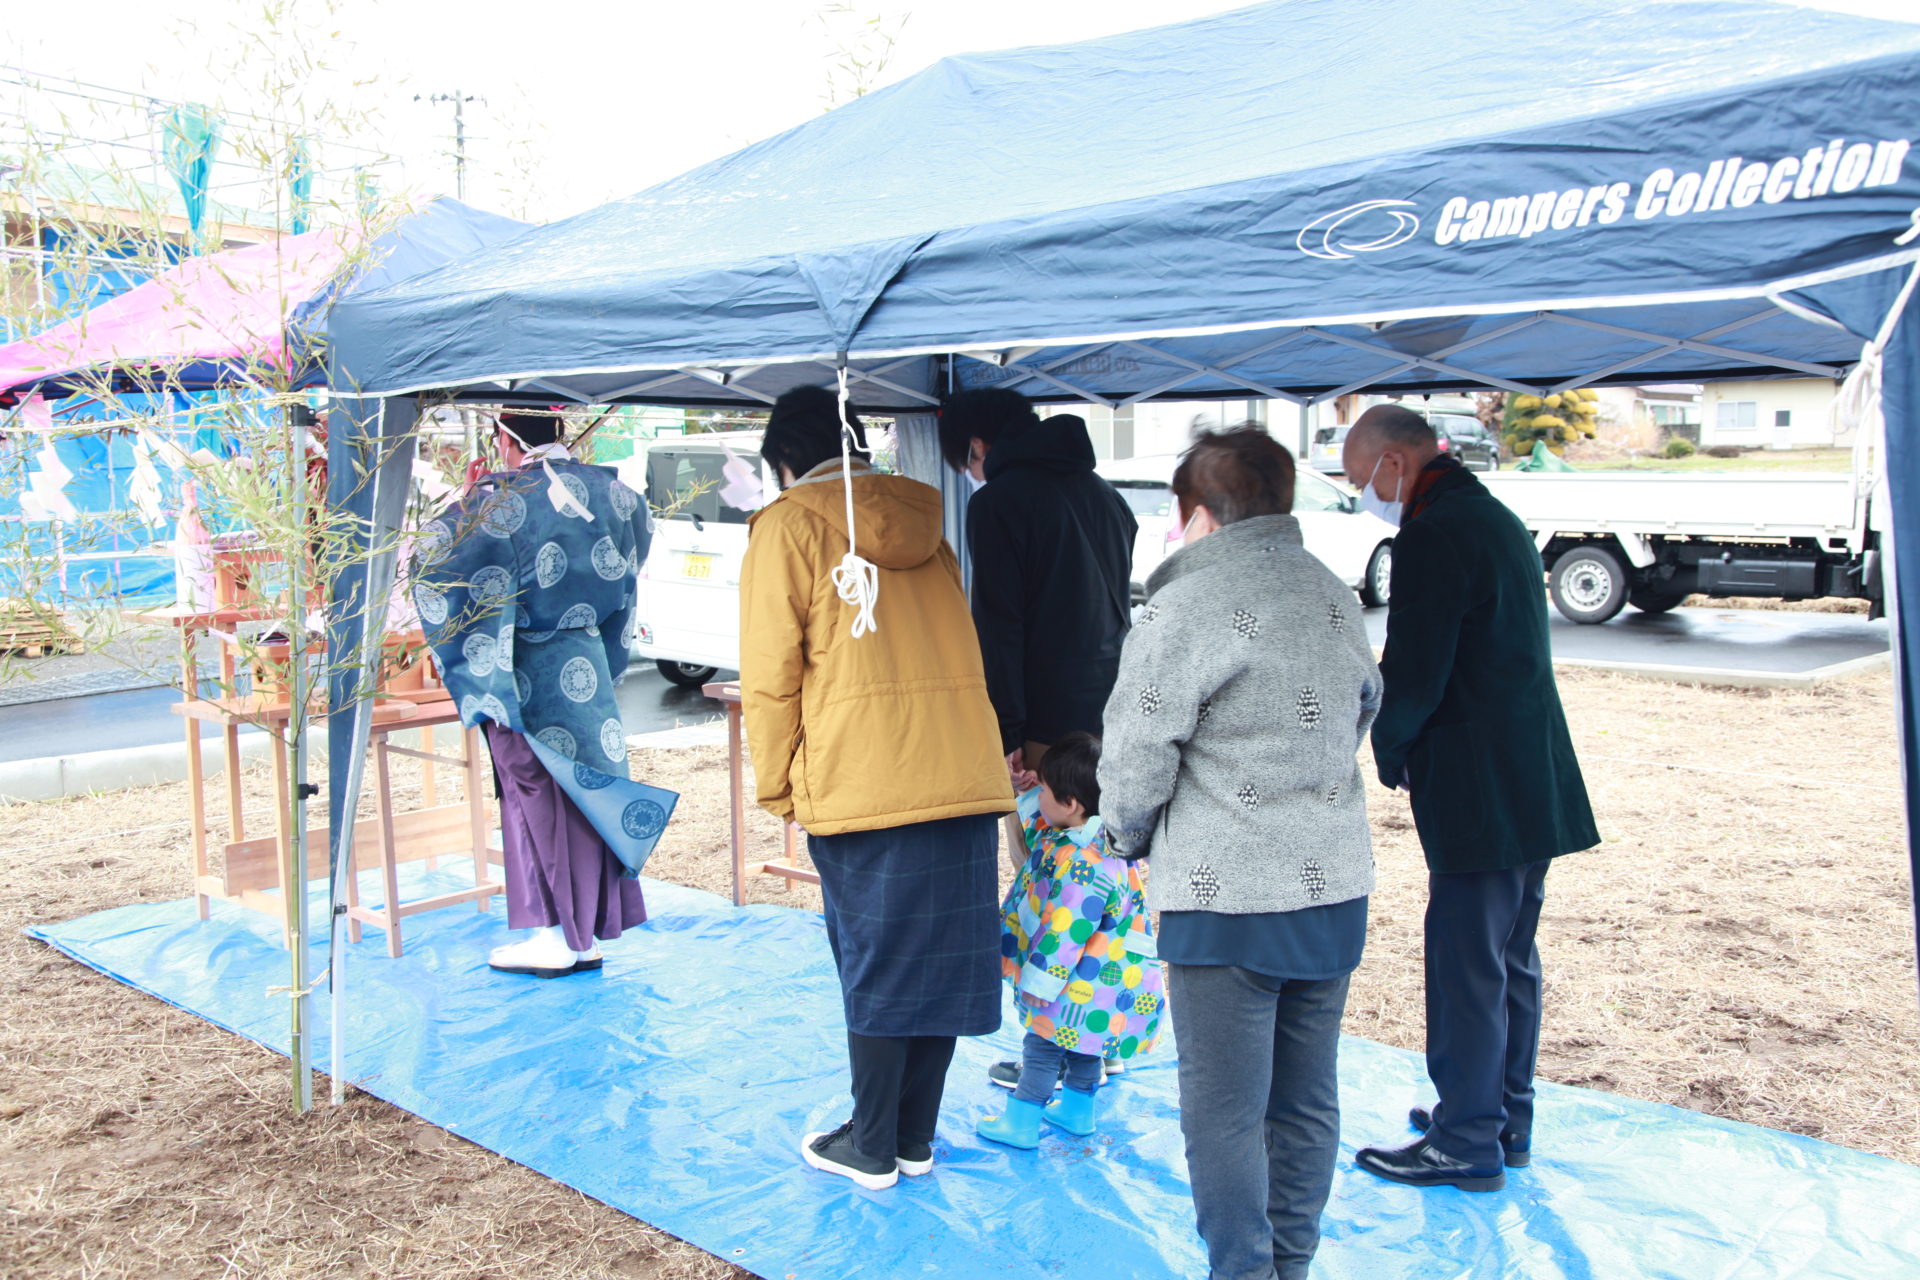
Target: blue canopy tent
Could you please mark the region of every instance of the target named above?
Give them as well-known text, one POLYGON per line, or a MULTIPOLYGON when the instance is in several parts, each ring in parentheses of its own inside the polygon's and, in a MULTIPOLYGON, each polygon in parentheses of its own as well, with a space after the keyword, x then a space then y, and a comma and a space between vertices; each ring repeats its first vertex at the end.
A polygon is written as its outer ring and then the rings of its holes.
MULTIPOLYGON (((145 361, 122 349, 117 362, 57 367, 59 371, 0 387, 0 425, 7 420, 6 408, 35 393, 54 401, 54 415, 64 426, 77 427, 89 421, 111 423, 133 416, 173 415, 183 423, 182 435, 204 434, 220 449, 218 429, 198 427, 196 418, 216 418, 221 404, 255 399, 263 364, 279 351, 282 334, 249 334, 250 321, 207 314, 227 355, 201 351, 186 359, 157 355, 145 361), (233 356, 252 339, 259 349, 233 356)), ((345 250, 345 262, 316 294, 295 301, 285 340, 293 360, 291 385, 310 388, 325 381, 323 360, 330 304, 354 289, 383 288, 521 234, 529 225, 442 198, 397 219, 363 247, 345 250)), ((171 525, 125 531, 107 521, 108 549, 93 547, 75 558, 74 598, 106 593, 122 600, 173 597, 172 559, 149 551, 152 541, 172 537, 171 525)), ((133 450, 129 440, 81 434, 56 442, 58 453, 76 473, 68 493, 81 511, 104 516, 125 510, 133 450)), ((132 276, 108 281, 123 286, 93 299, 95 306, 137 285, 152 295, 144 305, 157 312, 179 305, 179 272, 219 266, 226 255, 215 255, 143 280, 132 276)), ((51 340, 69 342, 90 353, 90 310, 39 334, 22 345, 51 340)), ((0 347, 0 370, 18 364, 4 356, 19 347, 0 347)), ((56 554, 55 534, 47 534, 48 554, 56 554)), ((17 506, 6 499, 0 511, 17 506)))
MULTIPOLYGON (((420 398, 753 405, 845 366, 863 409, 900 414, 921 478, 940 480, 927 410, 947 388, 1001 384, 1045 400, 1121 405, 1144 399, 1270 397, 1304 404, 1349 392, 1490 388, 1544 392, 1603 383, 1847 374, 1897 303, 1907 309, 1883 361, 1891 492, 1902 517, 1920 492, 1920 304, 1899 292, 1920 257, 1920 158, 1908 154, 1920 88, 1920 27, 1741 0, 1655 0, 1629 7, 1592 0, 1286 0, 1073 46, 958 57, 693 172, 399 285, 346 299, 334 311, 334 384, 360 387, 359 433, 334 433, 334 501, 364 517, 369 539, 388 538, 403 506, 412 421, 420 398)), ((391 589, 392 565, 376 557, 335 582, 335 653, 370 652, 359 609, 391 589)), ((351 807, 365 725, 335 689, 333 811, 351 807)), ((1917 800, 1913 633, 1899 633, 1909 805, 1917 800)), ((1920 609, 1920 544, 1910 517, 1899 525, 1898 603, 1920 609)))
MULTIPOLYGON (((293 365, 290 385, 302 388, 325 384, 324 354, 328 341, 332 305, 355 291, 382 289, 511 239, 528 230, 531 225, 439 196, 417 211, 400 216, 363 246, 346 249, 343 264, 311 297, 289 297, 286 342, 293 365)), ((134 360, 66 369, 10 385, 0 392, 2 404, 36 393, 50 400, 79 395, 97 397, 152 393, 173 394, 254 388, 259 382, 259 357, 249 352, 237 358, 197 354, 195 359, 134 360)), ((70 341, 84 345, 88 316, 82 314, 35 338, 71 333, 70 341)), ((172 272, 162 272, 138 283, 159 293, 155 306, 166 305, 172 272)), ((231 332, 237 321, 226 321, 222 336, 228 346, 245 345, 249 334, 231 332)))

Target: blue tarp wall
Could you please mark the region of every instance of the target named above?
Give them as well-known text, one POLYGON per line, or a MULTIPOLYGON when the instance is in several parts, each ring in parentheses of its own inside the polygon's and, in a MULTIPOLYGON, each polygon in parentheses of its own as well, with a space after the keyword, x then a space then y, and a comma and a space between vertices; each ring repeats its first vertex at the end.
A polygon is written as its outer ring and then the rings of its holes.
MULTIPOLYGON (((173 537, 173 520, 151 527, 140 519, 127 495, 134 462, 134 442, 125 431, 66 435, 54 440, 55 452, 74 475, 63 491, 80 514, 78 522, 25 521, 19 499, 30 467, 36 466, 41 439, 16 432, 0 439, 0 521, 8 526, 0 559, 0 597, 28 594, 68 607, 99 604, 172 603, 175 593, 171 548, 153 546, 173 537), (52 570, 38 581, 22 584, 16 568, 21 562, 52 570)), ((229 417, 245 405, 221 405, 216 395, 175 393, 118 395, 107 402, 81 395, 54 402, 56 424, 65 427, 134 417, 189 452, 205 447, 219 456, 231 452, 229 417)), ((163 458, 155 461, 168 511, 178 504, 177 482, 163 458)), ((217 519, 203 511, 203 520, 217 530, 217 519)))
MULTIPOLYGON (((56 454, 75 475, 64 491, 82 517, 76 522, 23 521, 19 497, 38 440, 15 434, 0 438, 0 521, 8 525, 9 561, 21 555, 38 566, 62 562, 57 572, 36 583, 22 583, 14 570, 0 563, 0 597, 28 593, 59 604, 171 602, 175 595, 170 551, 149 552, 150 544, 172 538, 172 521, 154 529, 138 520, 126 495, 133 462, 132 440, 128 435, 73 435, 55 441, 56 454)), ((117 245, 89 235, 82 244, 57 227, 41 226, 37 246, 44 252, 40 280, 45 308, 59 318, 75 315, 153 278, 156 252, 169 263, 181 260, 181 246, 129 242, 117 245), (83 265, 63 266, 81 254, 89 255, 83 265), (128 266, 118 268, 109 260, 127 258, 128 266)), ((177 415, 171 435, 190 449, 201 446, 210 432, 191 421, 202 397, 137 394, 106 404, 83 394, 53 400, 54 416, 63 425, 141 416, 151 422, 162 415, 177 415)), ((7 338, 31 336, 24 331, 7 338)))

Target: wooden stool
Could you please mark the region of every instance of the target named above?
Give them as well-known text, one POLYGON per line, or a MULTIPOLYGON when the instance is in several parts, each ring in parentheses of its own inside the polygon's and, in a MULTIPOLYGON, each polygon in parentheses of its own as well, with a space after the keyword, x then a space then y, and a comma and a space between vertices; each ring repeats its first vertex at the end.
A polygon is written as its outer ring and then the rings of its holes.
MULTIPOLYGON (((744 788, 744 761, 741 698, 738 682, 720 682, 703 686, 703 694, 725 704, 728 732, 733 902, 737 907, 745 904, 745 879, 747 872, 745 834, 746 798, 744 788)), ((783 849, 781 859, 761 862, 754 869, 757 873, 782 877, 784 890, 791 891, 794 882, 820 884, 818 873, 801 865, 798 854, 798 837, 803 833, 797 825, 788 822, 783 833, 783 849)))
POLYGON ((356 824, 354 874, 346 878, 349 941, 359 942, 365 924, 385 931, 389 956, 397 958, 403 954, 402 921, 406 916, 472 901, 480 912, 490 911, 491 897, 505 893, 504 879, 489 874, 495 866, 503 866, 503 855, 491 847, 482 788, 486 777, 478 729, 458 729, 464 752, 458 756, 439 755, 434 749, 433 732, 436 725, 459 725, 459 714, 450 698, 427 703, 409 720, 375 724, 370 734, 376 816, 356 824), (472 859, 474 885, 402 902, 398 884, 398 864, 425 860, 431 870, 440 856, 456 854, 472 859), (412 811, 397 811, 392 798, 390 762, 394 754, 422 761, 423 806, 412 811), (444 764, 462 769, 466 795, 463 802, 438 805, 436 766, 444 764), (370 863, 381 871, 385 900, 377 907, 362 906, 357 874, 370 863), (423 749, 404 747, 390 741, 394 730, 419 727, 423 733, 423 749))

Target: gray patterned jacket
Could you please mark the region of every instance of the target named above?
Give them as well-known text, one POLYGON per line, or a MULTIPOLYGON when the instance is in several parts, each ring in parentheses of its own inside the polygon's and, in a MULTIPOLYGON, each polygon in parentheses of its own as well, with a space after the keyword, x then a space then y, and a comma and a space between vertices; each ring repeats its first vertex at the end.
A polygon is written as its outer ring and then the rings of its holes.
POLYGON ((1228 525, 1170 556, 1148 579, 1148 603, 1126 642, 1115 687, 1105 711, 1105 735, 1099 774, 1104 819, 1119 850, 1153 857, 1148 893, 1156 910, 1204 910, 1232 914, 1286 911, 1348 900, 1371 892, 1374 862, 1357 753, 1378 710, 1382 685, 1354 593, 1303 547, 1298 522, 1291 516, 1265 516, 1228 525))

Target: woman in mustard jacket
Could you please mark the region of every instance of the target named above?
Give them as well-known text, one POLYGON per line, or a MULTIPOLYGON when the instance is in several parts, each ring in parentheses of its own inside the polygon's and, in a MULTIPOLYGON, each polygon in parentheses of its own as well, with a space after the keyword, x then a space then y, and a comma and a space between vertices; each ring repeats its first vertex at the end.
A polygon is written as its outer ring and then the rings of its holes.
MULTIPOLYGON (((801 1153, 808 1164, 875 1190, 932 1169, 931 1143, 956 1036, 990 1034, 1000 1023, 996 816, 1013 810, 1012 790, 955 556, 942 537, 940 495, 926 484, 873 471, 863 451, 852 454, 854 545, 878 569, 873 631, 855 637, 856 608, 842 601, 831 576, 849 550, 839 407, 826 389, 805 386, 780 397, 771 414, 761 454, 781 478, 783 493, 754 517, 741 582, 741 697, 761 806, 807 831, 809 854, 821 878, 826 927, 843 988, 851 1067, 853 1118, 832 1131, 805 1135, 801 1153)), ((861 424, 848 414, 855 445, 865 449, 861 424)))

